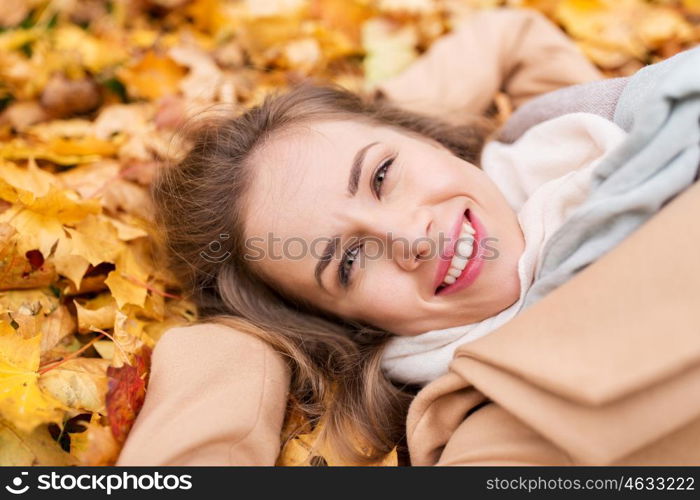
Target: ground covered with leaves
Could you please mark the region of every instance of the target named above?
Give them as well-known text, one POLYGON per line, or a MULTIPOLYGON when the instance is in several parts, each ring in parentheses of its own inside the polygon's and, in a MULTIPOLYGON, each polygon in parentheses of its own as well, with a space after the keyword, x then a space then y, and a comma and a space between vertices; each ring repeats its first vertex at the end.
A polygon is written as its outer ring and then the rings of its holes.
MULTIPOLYGON (((559 25, 608 76, 629 75, 644 65, 664 59, 700 41, 700 0, 376 0, 1 0, 0 5, 0 465, 113 465, 146 395, 151 351, 165 330, 197 318, 195 306, 181 298, 177 283, 154 259, 154 234, 147 190, 157 168, 178 153, 170 137, 192 115, 216 102, 242 109, 258 102, 265 93, 312 76, 361 91, 401 71, 439 38, 479 9, 507 5, 538 9, 559 25)), ((288 440, 279 460, 282 465, 336 464, 329 449, 310 453, 317 431, 288 440)), ((394 465, 398 462, 394 451, 380 465, 394 465)))

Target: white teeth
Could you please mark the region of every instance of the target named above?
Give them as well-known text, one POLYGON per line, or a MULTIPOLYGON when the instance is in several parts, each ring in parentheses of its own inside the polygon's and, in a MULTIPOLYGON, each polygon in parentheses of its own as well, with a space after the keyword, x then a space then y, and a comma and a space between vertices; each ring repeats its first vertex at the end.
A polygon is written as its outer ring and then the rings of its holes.
POLYGON ((460 275, 462 270, 457 268, 450 268, 447 274, 456 278, 460 275))
POLYGON ((468 258, 456 255, 452 258, 451 265, 451 269, 463 270, 466 266, 468 262, 468 258))
POLYGON ((447 274, 443 280, 443 284, 450 285, 454 283, 468 264, 469 258, 473 250, 475 230, 465 218, 455 251, 455 253, 452 258, 447 274))
POLYGON ((463 257, 468 258, 470 257, 473 249, 473 238, 468 239, 464 238, 466 239, 461 239, 457 245, 456 253, 463 257))

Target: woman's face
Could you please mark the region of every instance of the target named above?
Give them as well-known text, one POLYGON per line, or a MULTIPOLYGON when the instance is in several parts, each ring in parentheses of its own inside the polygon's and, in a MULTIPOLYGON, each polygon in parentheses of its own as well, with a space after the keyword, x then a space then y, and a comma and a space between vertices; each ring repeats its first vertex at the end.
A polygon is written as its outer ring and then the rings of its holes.
POLYGON ((520 287, 516 264, 525 246, 516 215, 494 183, 479 168, 459 158, 438 143, 395 128, 356 121, 321 121, 294 128, 272 138, 250 158, 255 171, 245 216, 247 255, 252 267, 285 292, 340 317, 364 322, 401 335, 414 335, 431 330, 477 322, 498 313, 518 300, 520 287))

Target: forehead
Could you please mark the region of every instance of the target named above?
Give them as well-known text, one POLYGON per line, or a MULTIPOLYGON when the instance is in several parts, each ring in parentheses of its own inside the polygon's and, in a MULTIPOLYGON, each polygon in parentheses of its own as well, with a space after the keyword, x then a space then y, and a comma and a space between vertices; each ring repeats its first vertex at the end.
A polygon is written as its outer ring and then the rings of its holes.
MULTIPOLYGON (((277 236, 317 236, 318 230, 310 231, 311 228, 319 228, 319 217, 338 204, 346 197, 347 180, 353 158, 358 150, 370 143, 401 135, 390 128, 352 121, 325 121, 300 125, 276 135, 251 157, 251 163, 254 173, 247 200, 246 231, 249 236, 260 236, 264 233, 272 232, 277 236)), ((320 227, 329 227, 327 223, 320 227)))

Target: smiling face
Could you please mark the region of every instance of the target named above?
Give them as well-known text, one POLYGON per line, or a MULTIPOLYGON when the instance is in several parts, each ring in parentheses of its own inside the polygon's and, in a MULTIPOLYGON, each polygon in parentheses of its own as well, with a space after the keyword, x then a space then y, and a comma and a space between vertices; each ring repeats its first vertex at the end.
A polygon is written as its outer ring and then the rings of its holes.
POLYGON ((246 200, 245 229, 250 265, 277 288, 337 316, 380 327, 399 335, 415 335, 426 331, 477 322, 504 310, 518 299, 520 287, 516 265, 525 245, 517 217, 496 185, 477 167, 461 159, 436 142, 396 128, 359 121, 331 120, 311 123, 277 134, 249 158, 255 173, 246 200))

